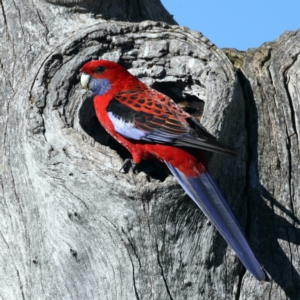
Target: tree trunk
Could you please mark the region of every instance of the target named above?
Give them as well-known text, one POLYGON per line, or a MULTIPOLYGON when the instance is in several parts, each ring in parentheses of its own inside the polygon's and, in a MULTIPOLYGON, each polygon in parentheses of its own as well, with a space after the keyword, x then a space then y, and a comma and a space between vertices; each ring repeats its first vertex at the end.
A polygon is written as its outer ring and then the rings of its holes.
POLYGON ((299 85, 297 85, 300 32, 286 33, 273 43, 268 43, 257 49, 242 53, 229 49, 221 51, 199 33, 178 26, 158 1, 107 1, 52 1, 33 0, 29 3, 19 0, 1 0, 0 64, 1 112, 1 158, 0 295, 2 299, 248 299, 299 298, 299 262, 298 252, 299 204, 298 170, 299 150, 299 85), (247 235, 256 255, 270 276, 270 282, 259 283, 244 268, 235 254, 215 229, 162 165, 145 162, 139 166, 139 175, 118 173, 122 160, 130 155, 107 134, 96 119, 91 95, 81 88, 79 82, 80 69, 88 60, 101 58, 117 61, 147 84, 170 96, 183 107, 196 116, 209 131, 239 151, 236 159, 214 154, 208 154, 210 170, 247 235), (156 20, 133 23, 123 21, 140 21, 144 19, 156 20))

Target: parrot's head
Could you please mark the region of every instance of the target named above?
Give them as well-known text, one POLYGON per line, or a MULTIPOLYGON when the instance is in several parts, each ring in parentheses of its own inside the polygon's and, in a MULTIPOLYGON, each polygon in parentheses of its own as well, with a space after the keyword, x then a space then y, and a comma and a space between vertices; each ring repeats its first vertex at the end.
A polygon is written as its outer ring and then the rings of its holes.
POLYGON ((81 79, 81 83, 82 87, 88 89, 92 90, 94 94, 99 96, 103 95, 108 92, 113 88, 118 87, 125 78, 132 75, 125 69, 120 65, 116 63, 110 61, 104 60, 94 60, 87 63, 82 67, 81 72, 82 72, 81 79))

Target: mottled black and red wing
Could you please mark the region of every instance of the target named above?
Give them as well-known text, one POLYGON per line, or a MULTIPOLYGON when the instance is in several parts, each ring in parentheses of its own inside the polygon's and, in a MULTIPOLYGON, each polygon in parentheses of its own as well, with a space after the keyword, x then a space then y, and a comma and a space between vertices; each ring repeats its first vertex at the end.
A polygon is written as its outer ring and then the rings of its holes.
POLYGON ((181 109, 169 98, 153 90, 139 91, 132 91, 120 92, 111 102, 107 110, 113 111, 123 119, 134 123, 137 127, 146 131, 152 131, 160 128, 163 131, 174 134, 180 135, 188 132, 188 124, 185 117, 190 116, 181 109))
POLYGON ((107 108, 107 112, 117 132, 128 138, 155 143, 169 144, 174 146, 198 148, 211 151, 235 155, 235 150, 220 142, 205 130, 203 126, 197 122, 194 118, 177 106, 173 100, 166 96, 152 89, 147 90, 132 90, 120 92, 111 101, 107 108))

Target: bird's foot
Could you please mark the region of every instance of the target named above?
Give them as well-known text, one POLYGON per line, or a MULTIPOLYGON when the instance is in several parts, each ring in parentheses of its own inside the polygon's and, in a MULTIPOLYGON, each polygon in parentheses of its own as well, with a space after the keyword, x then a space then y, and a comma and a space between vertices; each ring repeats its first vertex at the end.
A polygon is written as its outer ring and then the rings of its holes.
POLYGON ((119 171, 120 173, 123 169, 125 173, 128 173, 129 170, 132 169, 132 171, 134 174, 137 168, 137 165, 134 163, 132 159, 128 158, 124 160, 124 162, 119 171))

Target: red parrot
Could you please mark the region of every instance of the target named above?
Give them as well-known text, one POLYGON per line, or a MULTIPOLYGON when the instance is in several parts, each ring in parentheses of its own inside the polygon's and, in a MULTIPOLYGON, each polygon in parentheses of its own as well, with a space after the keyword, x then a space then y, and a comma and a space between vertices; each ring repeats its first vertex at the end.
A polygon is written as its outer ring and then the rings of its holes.
MULTIPOLYGON (((171 172, 185 191, 215 226, 227 242, 234 250, 248 271, 261 281, 267 280, 267 276, 251 249, 243 232, 236 219, 208 171, 207 164, 202 150, 235 155, 235 150, 223 144, 210 134, 205 129, 198 121, 182 109, 169 97, 149 87, 132 75, 119 64, 104 60, 96 60, 87 63, 82 67, 81 83, 83 87, 91 90, 94 94, 94 104, 97 117, 104 128, 112 136, 132 154, 132 167, 144 160, 159 160, 165 163, 171 172)), ((129 163, 126 159, 121 170, 129 163)))

